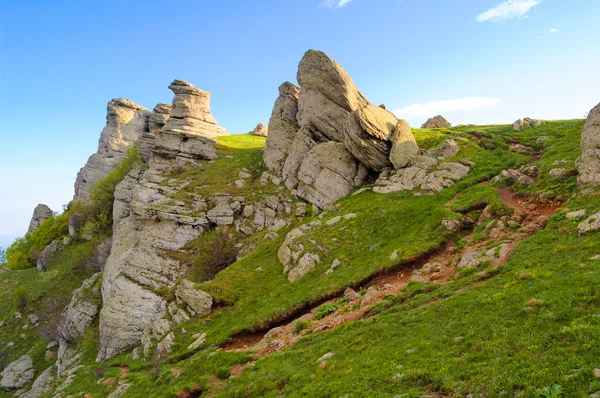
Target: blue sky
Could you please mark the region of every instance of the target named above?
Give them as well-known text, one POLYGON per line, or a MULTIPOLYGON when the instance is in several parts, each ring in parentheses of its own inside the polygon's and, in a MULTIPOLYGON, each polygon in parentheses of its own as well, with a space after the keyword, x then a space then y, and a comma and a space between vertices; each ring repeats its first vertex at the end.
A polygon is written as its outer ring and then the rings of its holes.
POLYGON ((106 104, 111 98, 125 97, 151 109, 158 102, 170 103, 173 94, 166 88, 173 79, 185 79, 212 93, 212 110, 219 123, 233 133, 245 133, 261 122, 267 123, 279 84, 287 80, 295 82, 297 65, 306 49, 320 49, 336 59, 348 72, 371 103, 383 103, 416 126, 433 114, 442 113, 453 123, 509 123, 524 116, 549 119, 580 118, 600 101, 599 54, 598 50, 600 3, 596 0, 299 0, 141 1, 47 1, 25 0, 0 3, 0 247, 26 231, 31 213, 37 203, 46 203, 56 210, 71 199, 76 173, 96 149, 99 135, 105 123, 106 104))

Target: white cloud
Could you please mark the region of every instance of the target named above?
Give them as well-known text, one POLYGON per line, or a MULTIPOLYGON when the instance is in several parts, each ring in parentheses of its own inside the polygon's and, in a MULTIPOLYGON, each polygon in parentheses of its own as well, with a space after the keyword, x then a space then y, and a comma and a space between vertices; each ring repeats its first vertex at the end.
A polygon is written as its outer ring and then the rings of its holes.
POLYGON ((551 33, 556 33, 560 32, 560 30, 556 28, 552 28, 548 31, 551 33))
POLYGON ((493 21, 502 21, 517 18, 524 17, 530 9, 544 1, 542 0, 507 0, 477 16, 476 19, 478 22, 493 21))
POLYGON ((320 5, 320 7, 331 8, 335 8, 335 9, 344 7, 344 6, 348 4, 353 0, 324 0, 320 5))
POLYGON ((493 107, 494 106, 501 102, 501 100, 496 98, 480 97, 466 97, 468 98, 453 99, 424 103, 416 103, 400 109, 394 110, 393 113, 402 118, 408 118, 415 117, 422 118, 434 116, 438 114, 445 114, 458 111, 469 111, 481 108, 493 107))

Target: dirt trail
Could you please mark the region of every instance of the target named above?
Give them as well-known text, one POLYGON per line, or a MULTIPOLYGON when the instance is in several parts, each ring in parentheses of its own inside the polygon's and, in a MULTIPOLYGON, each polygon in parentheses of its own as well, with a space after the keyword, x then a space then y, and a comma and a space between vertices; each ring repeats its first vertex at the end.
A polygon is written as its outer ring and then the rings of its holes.
MULTIPOLYGON (((317 309, 322 303, 310 307, 303 313, 266 332, 242 333, 233 337, 233 342, 219 349, 227 351, 238 351, 255 350, 254 360, 249 364, 237 366, 231 377, 238 377, 246 367, 262 356, 273 353, 293 345, 303 336, 310 333, 320 333, 334 329, 342 324, 365 317, 372 306, 385 300, 386 296, 398 296, 411 281, 428 282, 442 284, 458 276, 457 266, 465 254, 476 252, 485 252, 486 248, 498 244, 499 249, 491 260, 493 266, 499 266, 507 262, 511 252, 523 239, 545 227, 544 216, 548 216, 557 211, 557 206, 539 205, 519 197, 516 193, 507 188, 497 188, 500 199, 514 210, 515 214, 511 220, 519 220, 519 228, 500 228, 496 231, 492 231, 485 239, 466 246, 459 250, 454 243, 449 243, 441 250, 418 259, 390 272, 381 273, 365 280, 358 288, 373 287, 368 294, 348 303, 334 313, 320 320, 315 319, 317 309), (310 328, 303 331, 295 330, 298 321, 308 321, 310 328), (368 295, 368 303, 363 302, 368 295)), ((509 217, 504 217, 504 221, 497 220, 505 226, 509 217)), ((330 303, 336 302, 344 295, 339 295, 330 303)), ((221 389, 227 385, 229 381, 222 381, 221 389)), ((469 241, 471 234, 464 238, 469 241)), ((488 222, 481 219, 479 223, 488 222)))

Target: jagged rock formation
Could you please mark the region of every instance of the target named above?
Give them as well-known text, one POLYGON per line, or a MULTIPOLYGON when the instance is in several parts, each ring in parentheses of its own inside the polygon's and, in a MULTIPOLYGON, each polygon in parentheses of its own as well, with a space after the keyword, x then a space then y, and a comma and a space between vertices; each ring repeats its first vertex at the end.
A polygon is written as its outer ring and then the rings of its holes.
POLYGON ((150 111, 128 99, 112 99, 107 105, 107 123, 101 134, 97 153, 93 154, 78 174, 76 179, 74 200, 87 198, 95 185, 113 171, 118 163, 125 158, 127 148, 140 139, 144 133, 149 133, 149 123, 150 111))
POLYGON ((60 247, 59 242, 55 241, 46 246, 41 252, 37 258, 36 267, 38 271, 45 271, 47 267, 48 262, 53 254, 58 251, 60 247))
POLYGON ((170 116, 162 130, 156 137, 156 150, 161 152, 162 157, 174 158, 183 161, 193 161, 216 158, 216 152, 214 148, 214 139, 219 136, 229 135, 227 131, 219 126, 210 112, 210 93, 196 88, 191 84, 182 80, 175 80, 169 87, 175 94, 172 105, 170 116))
POLYGON ((53 212, 47 205, 43 204, 38 204, 34 210, 31 221, 29 225, 28 232, 32 232, 36 229, 45 221, 49 218, 53 216, 53 212))
POLYGON ((275 104, 269 126, 269 133, 264 155, 264 166, 278 178, 282 178, 287 188, 320 208, 327 208, 337 200, 347 195, 364 181, 369 169, 378 173, 387 167, 405 167, 410 157, 416 155, 418 148, 407 123, 399 120, 384 108, 373 106, 360 92, 341 66, 321 52, 311 50, 306 53, 300 63, 297 76, 300 89, 289 83, 284 83, 280 88, 280 94, 275 104))
POLYGON ((432 129, 447 128, 451 128, 452 126, 443 116, 439 115, 436 116, 431 118, 426 121, 421 127, 421 128, 432 129))
POLYGON ((22 388, 33 380, 34 376, 33 362, 31 356, 27 355, 21 357, 17 360, 9 364, 0 374, 1 379, 0 382, 0 388, 7 390, 17 390, 22 388))
POLYGON ((600 185, 600 104, 590 111, 581 137, 581 156, 577 159, 576 164, 579 175, 578 182, 579 186, 591 186, 600 185))
POLYGON ((254 130, 252 130, 249 134, 251 135, 263 137, 267 137, 268 135, 268 128, 265 124, 261 123, 257 125, 254 130))
POLYGON ((159 103, 154 108, 149 117, 149 132, 144 132, 139 139, 137 143, 137 148, 143 161, 148 162, 151 156, 152 150, 155 144, 156 135, 160 133, 166 122, 168 120, 171 109, 170 105, 159 103))
MULTIPOLYGON (((108 358, 123 350, 139 346, 146 335, 147 341, 161 337, 170 324, 188 316, 183 309, 174 311, 163 297, 155 293, 156 289, 175 287, 186 270, 181 264, 163 255, 164 251, 179 250, 187 243, 201 235, 212 224, 208 214, 210 202, 208 198, 196 197, 189 203, 172 200, 170 196, 182 187, 175 184, 162 184, 168 173, 178 169, 182 162, 196 162, 215 159, 214 138, 229 133, 219 127, 210 113, 209 101, 210 93, 198 89, 189 83, 176 79, 170 86, 175 95, 170 116, 162 130, 157 134, 148 169, 135 169, 117 186, 113 211, 113 241, 111 253, 106 263, 102 286, 103 307, 100 316, 101 350, 108 358), (170 314, 172 321, 164 318, 170 314)), ((219 211, 218 224, 227 218, 219 211)))
POLYGON ((269 135, 265 145, 264 158, 264 166, 273 174, 280 175, 294 138, 297 134, 299 128, 297 120, 298 104, 300 89, 291 83, 285 82, 279 88, 279 96, 275 102, 268 128, 269 135))
POLYGON ((518 120, 513 123, 513 128, 516 130, 520 130, 528 128, 535 128, 539 127, 542 123, 542 121, 540 120, 536 120, 526 117, 528 118, 520 119, 518 120))

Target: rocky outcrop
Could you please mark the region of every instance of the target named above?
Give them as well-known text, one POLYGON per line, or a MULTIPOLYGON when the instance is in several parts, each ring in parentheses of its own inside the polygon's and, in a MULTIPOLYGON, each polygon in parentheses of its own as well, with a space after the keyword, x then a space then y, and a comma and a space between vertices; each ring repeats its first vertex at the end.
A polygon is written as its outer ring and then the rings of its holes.
POLYGON ((456 141, 452 140, 444 140, 438 147, 431 149, 428 153, 432 156, 439 159, 443 159, 451 157, 457 155, 460 149, 456 141))
POLYGON ((523 118, 525 119, 520 119, 514 122, 512 127, 516 130, 521 130, 529 128, 535 128, 539 127, 542 123, 542 121, 529 118, 523 118))
POLYGON ((577 160, 576 165, 579 172, 578 183, 580 187, 587 186, 593 186, 600 185, 600 104, 599 104, 589 112, 587 120, 581 136, 581 155, 577 160))
POLYGON ((51 390, 54 379, 53 374, 53 367, 49 367, 41 374, 36 378, 30 390, 22 395, 20 395, 20 398, 40 398, 51 390))
POLYGON ((299 128, 297 120, 298 104, 300 89, 291 83, 285 82, 279 88, 279 95, 275 102, 269 124, 268 128, 269 134, 265 145, 264 156, 264 166, 273 174, 280 175, 292 144, 299 128))
POLYGON ((312 134, 319 137, 323 136, 330 140, 341 142, 344 138, 343 126, 350 112, 368 106, 369 102, 359 91, 352 80, 342 67, 322 52, 310 50, 304 56, 299 65, 297 76, 301 89, 299 101, 298 121, 300 128, 306 129, 312 134))
POLYGON ((392 139, 392 145, 389 158, 394 168, 399 169, 406 167, 410 159, 418 154, 419 148, 407 122, 403 120, 399 120, 396 126, 392 139))
POLYGON ((180 184, 172 180, 165 184, 168 175, 180 170, 182 162, 198 164, 215 158, 214 138, 228 133, 218 126, 210 113, 208 100, 211 95, 186 82, 176 80, 170 87, 175 94, 171 115, 157 138, 147 169, 140 168, 132 171, 117 187, 115 192, 113 238, 111 253, 106 262, 102 285, 103 306, 100 315, 100 331, 101 351, 108 357, 125 350, 153 340, 159 339, 166 328, 159 325, 171 325, 170 316, 174 322, 186 317, 177 311, 168 311, 168 302, 155 290, 175 287, 186 271, 186 267, 165 255, 166 251, 180 250, 187 243, 203 234, 212 225, 208 213, 209 203, 216 202, 211 213, 215 224, 232 221, 233 211, 229 206, 226 214, 221 211, 220 202, 196 196, 185 202, 172 199, 173 194, 180 190, 185 182, 180 184))
POLYGON ((350 194, 354 188, 362 183, 367 173, 363 166, 346 150, 343 143, 327 142, 317 145, 311 149, 303 160, 298 174, 299 184, 297 188, 297 195, 323 209, 329 208, 337 200, 350 194))
POLYGON ((59 241, 54 241, 48 245, 42 250, 37 259, 36 263, 36 267, 38 271, 46 271, 48 263, 53 254, 59 250, 60 246, 59 241))
POLYGON ((148 162, 152 154, 152 151, 155 145, 156 135, 161 132, 169 117, 171 110, 171 106, 163 103, 158 103, 154 108, 149 117, 149 132, 142 134, 137 143, 137 148, 143 161, 148 162))
POLYGON ((389 158, 392 144, 391 139, 394 133, 398 120, 393 114, 382 108, 370 105, 352 112, 347 119, 344 126, 345 143, 350 153, 368 168, 379 173, 385 168, 391 166, 391 162, 389 158))
POLYGON ((261 123, 260 123, 248 134, 261 137, 267 137, 268 135, 268 128, 265 124, 261 123))
POLYGON ((125 158, 127 148, 140 139, 144 133, 149 133, 149 123, 150 111, 139 105, 127 99, 114 99, 109 102, 107 108, 107 123, 101 134, 97 152, 90 157, 87 163, 79 172, 76 179, 74 200, 87 198, 95 185, 113 171, 118 163, 125 158))
POLYGON ((421 127, 421 128, 428 129, 451 128, 452 126, 445 118, 440 115, 431 118, 426 121, 421 127))
POLYGON ((175 294, 178 300, 179 300, 187 305, 187 310, 193 315, 199 317, 204 317, 210 314, 213 302, 212 296, 200 290, 196 289, 191 281, 183 279, 177 289, 175 294))
POLYGON ((175 94, 172 105, 170 116, 162 130, 156 137, 155 151, 161 152, 162 156, 183 161, 193 161, 216 158, 216 151, 214 147, 214 142, 217 137, 229 134, 226 130, 220 127, 210 112, 210 93, 196 88, 190 83, 180 80, 174 80, 169 87, 175 94))
POLYGON ((28 233, 32 232, 38 228, 42 223, 53 216, 53 212, 47 205, 43 204, 38 204, 34 210, 28 229, 28 233))
POLYGON ((21 357, 17 360, 9 364, 0 374, 1 379, 0 382, 0 388, 7 390, 17 390, 22 388, 33 380, 34 376, 33 362, 31 356, 27 355, 21 357))

